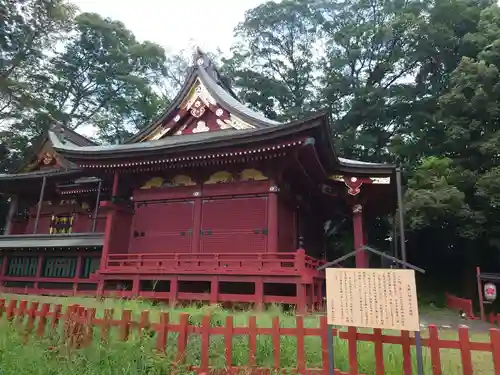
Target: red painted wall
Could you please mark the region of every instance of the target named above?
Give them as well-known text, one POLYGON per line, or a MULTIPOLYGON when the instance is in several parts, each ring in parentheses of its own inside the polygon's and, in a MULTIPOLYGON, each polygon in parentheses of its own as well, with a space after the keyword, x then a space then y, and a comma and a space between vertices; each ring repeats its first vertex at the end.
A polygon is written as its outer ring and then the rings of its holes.
MULTIPOLYGON (((52 219, 52 215, 50 214, 42 214, 44 215, 40 215, 37 228, 37 234, 49 234, 50 226, 52 219)), ((34 227, 36 219, 36 217, 34 216, 30 216, 28 220, 29 220, 27 225, 26 228, 26 232, 24 233, 18 233, 21 234, 33 234, 34 227)))
MULTIPOLYGON (((93 220, 90 214, 76 214, 73 225, 72 233, 88 233, 92 231, 93 220)), ((105 229, 106 217, 105 215, 100 215, 97 219, 95 233, 103 233, 105 229)))
MULTIPOLYGON (((76 213, 75 218, 73 222, 72 233, 89 233, 92 229, 92 219, 88 214, 76 213)), ((35 220, 35 216, 31 216, 27 219, 19 219, 14 222, 12 226, 11 234, 21 235, 24 234, 33 234, 35 220)), ((49 234, 52 218, 52 214, 41 214, 39 219, 37 233, 40 234, 49 234)), ((105 229, 106 218, 104 214, 98 217, 96 225, 96 233, 103 233, 105 229)))

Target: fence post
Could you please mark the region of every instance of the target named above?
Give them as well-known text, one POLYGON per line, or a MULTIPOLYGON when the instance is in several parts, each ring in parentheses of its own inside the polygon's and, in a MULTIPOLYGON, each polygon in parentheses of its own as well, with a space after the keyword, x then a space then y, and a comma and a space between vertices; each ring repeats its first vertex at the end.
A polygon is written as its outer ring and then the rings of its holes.
POLYGON ((120 322, 119 340, 122 341, 127 341, 129 336, 130 327, 130 323, 132 319, 132 314, 130 310, 123 310, 122 312, 122 316, 120 322))
POLYGON ((150 325, 149 316, 149 311, 145 310, 141 312, 139 325, 138 326, 138 331, 140 336, 142 336, 143 332, 145 329, 149 329, 150 325))
POLYGON ((494 372, 496 375, 500 374, 500 330, 496 329, 490 329, 489 331, 490 335, 490 339, 492 346, 492 356, 494 367, 494 372))
POLYGON ((182 364, 185 362, 188 337, 189 320, 190 314, 184 313, 180 315, 179 326, 178 345, 177 363, 182 364))
POLYGON ((109 338, 109 333, 111 322, 113 318, 114 310, 112 309, 105 309, 104 312, 103 320, 102 321, 101 332, 100 336, 101 342, 107 342, 109 338))
POLYGON ((50 307, 51 307, 49 303, 44 303, 42 306, 40 311, 38 323, 36 335, 39 337, 43 336, 45 332, 46 323, 47 321, 47 317, 50 313, 50 307))
POLYGON ((210 343, 211 317, 209 314, 205 314, 202 319, 201 334, 201 351, 200 355, 201 359, 200 364, 200 373, 209 373, 209 361, 210 343))
POLYGON ((225 348, 225 355, 226 369, 228 369, 232 374, 232 349, 233 327, 233 317, 229 315, 226 318, 226 322, 224 338, 225 348))
POLYGON ((19 304, 19 306, 16 312, 17 314, 17 321, 18 323, 22 323, 24 319, 24 315, 28 314, 27 313, 28 300, 21 300, 19 304))
POLYGON ((54 306, 54 311, 52 316, 50 328, 53 330, 57 328, 61 317, 62 305, 58 304, 54 306))
POLYGON ((256 364, 257 339, 257 330, 256 317, 254 316, 249 316, 248 321, 248 325, 249 347, 249 367, 253 368, 256 364))
POLYGON ((17 305, 17 300, 13 299, 11 300, 10 300, 8 305, 7 307, 6 316, 7 314, 7 318, 10 322, 14 318, 15 312, 17 305))
POLYGON ((470 345, 469 334, 468 328, 462 326, 458 328, 458 334, 460 350, 462 362, 462 367, 463 375, 473 375, 473 369, 472 362, 470 345))
POLYGON ((384 375, 385 371, 384 370, 384 366, 383 345, 383 341, 382 330, 378 328, 377 328, 373 330, 374 336, 374 350, 376 370, 376 375, 384 375))
POLYGON ((271 339, 272 337, 273 353, 274 360, 273 362, 274 368, 276 371, 280 370, 280 321, 278 316, 274 316, 272 322, 272 334, 271 339))
POLYGON ((430 352, 431 365, 433 370, 433 375, 442 375, 442 371, 440 353, 440 344, 438 330, 435 325, 428 325, 429 338, 428 340, 430 352))
MULTIPOLYGON (((358 370, 357 347, 357 331, 356 327, 349 326, 346 334, 348 342, 348 346, 349 368, 349 374, 358 374, 358 370)), ((339 334, 340 336, 340 331, 339 334)))
POLYGON ((38 310, 39 304, 39 302, 35 301, 33 301, 30 306, 28 313, 28 318, 24 332, 24 342, 27 343, 29 336, 33 330, 35 325, 35 321, 38 310))
MULTIPOLYGON (((160 322, 158 327, 156 331, 157 338, 156 339, 156 348, 161 352, 165 352, 166 350, 167 343, 168 339, 169 325, 169 313, 167 312, 163 312, 160 316, 160 322)), ((146 318, 149 319, 148 315, 146 318)))
POLYGON ((299 315, 301 316, 296 316, 296 344, 297 356, 298 374, 305 374, 306 372, 305 346, 305 341, 304 320, 303 316, 299 315))
POLYGON ((401 334, 402 344, 403 366, 403 371, 404 375, 412 375, 412 371, 411 348, 411 344, 410 335, 409 331, 402 331, 401 334))
POLYGON ((330 327, 327 323, 327 317, 323 314, 320 318, 321 345, 322 355, 322 367, 325 374, 328 370, 330 365, 329 360, 329 344, 328 340, 330 327))
POLYGON ((0 299, 0 318, 2 317, 5 310, 5 301, 6 303, 5 299, 1 298, 0 299))

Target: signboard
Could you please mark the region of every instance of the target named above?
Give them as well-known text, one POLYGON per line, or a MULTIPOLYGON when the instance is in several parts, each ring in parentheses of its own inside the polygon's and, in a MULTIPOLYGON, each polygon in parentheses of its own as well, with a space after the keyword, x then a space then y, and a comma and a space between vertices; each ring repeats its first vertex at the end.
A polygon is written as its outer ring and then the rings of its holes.
POLYGON ((388 269, 361 269, 327 268, 326 273, 326 289, 328 325, 349 326, 395 330, 416 331, 420 330, 415 278, 414 270, 388 269))

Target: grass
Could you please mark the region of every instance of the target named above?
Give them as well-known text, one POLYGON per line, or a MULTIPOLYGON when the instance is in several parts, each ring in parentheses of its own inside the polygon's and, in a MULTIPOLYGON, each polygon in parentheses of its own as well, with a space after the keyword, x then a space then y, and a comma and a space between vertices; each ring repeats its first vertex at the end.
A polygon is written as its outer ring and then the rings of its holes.
MULTIPOLYGON (((39 340, 32 338, 25 346, 18 329, 5 322, 0 322, 0 369, 2 375, 49 375, 67 374, 77 369, 79 375, 108 374, 138 375, 143 374, 170 374, 175 355, 176 335, 169 333, 166 355, 162 356, 154 351, 155 339, 148 336, 140 337, 135 336, 127 342, 120 342, 113 339, 111 345, 102 345, 97 334, 91 347, 74 351, 66 349, 61 343, 60 332, 54 332, 39 340), (59 350, 47 350, 53 346, 59 350)), ((229 313, 234 316, 234 324, 238 326, 246 326, 250 315, 256 315, 258 327, 271 327, 273 316, 279 313, 282 327, 294 327, 295 323, 293 313, 286 313, 277 308, 272 308, 265 312, 248 312, 228 311, 215 307, 190 307, 170 310, 172 320, 177 321, 181 312, 191 313, 191 324, 200 325, 202 316, 209 310, 212 314, 212 325, 223 325, 225 317, 229 313)), ((163 306, 156 306, 146 301, 129 301, 110 299, 100 302, 90 298, 64 298, 0 295, 7 299, 14 298, 56 303, 67 305, 76 303, 89 307, 95 307, 101 316, 105 308, 113 308, 117 312, 123 309, 130 309, 137 320, 142 310, 150 310, 152 321, 157 321, 159 312, 169 310, 163 306)), ((402 358, 400 345, 384 345, 385 375, 402 374, 402 358)), ((358 343, 359 372, 363 374, 375 374, 375 361, 372 343, 358 343)), ((293 368, 297 366, 296 339, 292 337, 281 337, 281 367, 286 368, 293 368)), ((462 374, 460 354, 458 350, 441 350, 443 374, 450 375, 462 374)), ((257 365, 271 368, 273 364, 273 350, 271 337, 259 336, 257 350, 257 365)), ((321 367, 321 343, 317 337, 306 337, 305 344, 307 367, 321 367)), ((248 338, 236 336, 233 340, 233 366, 245 366, 248 362, 248 338)), ((224 368, 224 338, 216 336, 211 340, 210 365, 217 368, 224 368)), ((491 353, 473 353, 474 374, 485 375, 494 373, 492 362, 491 353)), ((348 352, 345 340, 335 340, 335 367, 344 371, 348 370, 348 352)), ((188 344, 186 363, 197 366, 200 362, 200 337, 191 334, 188 344)), ((429 352, 424 347, 424 374, 432 374, 429 352)), ((305 327, 318 327, 318 316, 311 315, 305 318, 305 327)), ((484 333, 474 333, 470 336, 472 341, 488 341, 488 335, 484 333)), ((440 331, 441 338, 456 339, 456 332, 448 331, 440 331)), ((186 371, 181 374, 190 374, 186 371)))

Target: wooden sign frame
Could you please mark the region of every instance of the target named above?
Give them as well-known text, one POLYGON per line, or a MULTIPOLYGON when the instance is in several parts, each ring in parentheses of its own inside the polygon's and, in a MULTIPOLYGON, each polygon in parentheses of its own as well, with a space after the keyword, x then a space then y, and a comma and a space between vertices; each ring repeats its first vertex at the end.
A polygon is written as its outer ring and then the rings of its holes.
POLYGON ((415 276, 415 271, 407 269, 366 269, 326 268, 326 275, 327 316, 329 325, 342 326, 351 326, 367 328, 377 328, 391 330, 413 331, 418 332, 420 328, 415 276))

